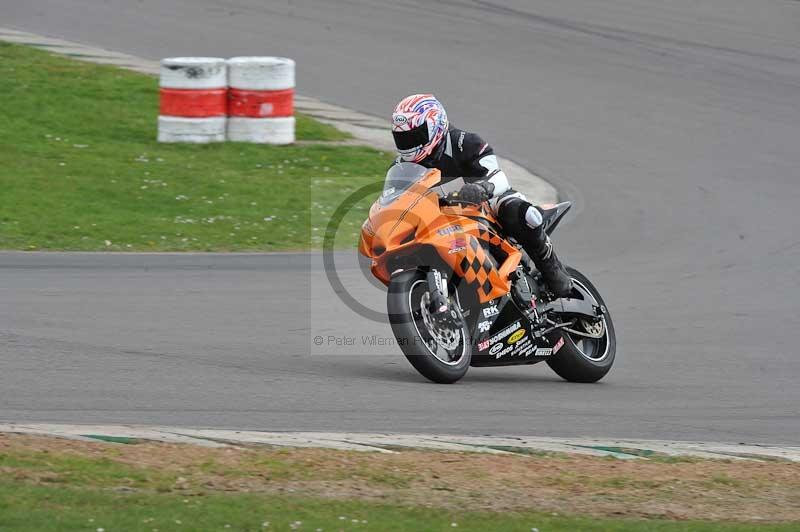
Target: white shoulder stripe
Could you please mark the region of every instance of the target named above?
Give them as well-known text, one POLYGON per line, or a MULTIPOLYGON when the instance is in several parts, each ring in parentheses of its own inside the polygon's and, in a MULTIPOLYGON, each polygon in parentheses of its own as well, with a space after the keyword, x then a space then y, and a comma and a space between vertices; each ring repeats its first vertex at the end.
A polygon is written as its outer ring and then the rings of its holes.
POLYGON ((447 132, 445 136, 446 140, 445 155, 452 157, 452 149, 451 138, 449 132, 447 132))
POLYGON ((484 157, 480 158, 478 162, 480 166, 487 169, 490 172, 500 169, 498 161, 496 155, 489 155, 484 157))

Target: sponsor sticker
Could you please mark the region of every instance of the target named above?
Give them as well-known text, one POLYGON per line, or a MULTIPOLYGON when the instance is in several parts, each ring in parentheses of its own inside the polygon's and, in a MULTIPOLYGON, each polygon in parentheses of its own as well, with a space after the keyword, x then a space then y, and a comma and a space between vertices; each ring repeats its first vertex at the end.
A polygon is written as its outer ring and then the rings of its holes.
POLYGON ((450 226, 438 229, 437 234, 444 236, 454 233, 463 231, 462 225, 456 224, 450 226))
POLYGON ((542 357, 551 356, 553 352, 553 348, 538 348, 535 353, 536 358, 537 357, 542 357))
POLYGON ((500 351, 504 350, 504 345, 501 343, 500 343, 493 345, 489 352, 490 355, 495 355, 497 359, 501 357, 500 351))
POLYGON ((438 270, 433 270, 432 272, 435 280, 436 288, 446 295, 446 290, 443 285, 441 274, 438 270))
POLYGON ((513 346, 503 346, 503 344, 497 344, 497 345, 493 347, 502 347, 502 349, 498 350, 495 354, 495 358, 498 359, 513 351, 513 346))
POLYGON ((492 305, 483 309, 483 314, 485 318, 488 318, 499 314, 499 311, 496 305, 492 305))
POLYGON ((489 321, 483 321, 478 324, 478 330, 481 334, 482 333, 488 332, 491 328, 491 322, 489 321))
POLYGON ((448 253, 453 254, 461 252, 465 250, 467 245, 466 240, 460 238, 450 242, 450 248, 448 253))
POLYGON ((488 339, 487 339, 478 343, 478 347, 477 345, 479 351, 484 351, 489 347, 490 343, 488 339))
POLYGON ((532 352, 535 347, 536 346, 532 345, 530 337, 526 336, 515 344, 514 345, 514 354, 517 355, 527 356, 532 352))
POLYGON ((519 351, 519 355, 525 357, 529 356, 534 350, 534 346, 529 344, 519 351))
POLYGON ((366 220, 362 225, 362 229, 370 235, 375 235, 375 232, 369 220, 366 220))
POLYGON ((513 324, 507 327, 493 336, 489 340, 491 344, 496 344, 510 335, 521 328, 521 323, 522 322, 518 321, 513 324))
POLYGON ((514 344, 520 340, 524 337, 526 333, 526 329, 520 329, 510 336, 507 341, 507 344, 511 345, 514 344))
POLYGON ((398 126, 403 125, 407 123, 407 119, 405 116, 401 115, 395 115, 393 118, 393 123, 398 126))
POLYGON ((554 354, 558 352, 563 346, 564 344, 564 340, 562 336, 557 342, 552 349, 552 353, 554 354))

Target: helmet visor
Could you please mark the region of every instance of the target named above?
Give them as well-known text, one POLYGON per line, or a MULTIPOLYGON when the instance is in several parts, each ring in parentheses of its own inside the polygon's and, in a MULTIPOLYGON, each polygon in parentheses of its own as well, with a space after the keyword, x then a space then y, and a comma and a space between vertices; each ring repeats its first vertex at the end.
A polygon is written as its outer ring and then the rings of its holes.
POLYGON ((395 144, 398 150, 409 150, 421 147, 425 145, 429 142, 429 135, 427 122, 408 131, 393 131, 393 133, 395 144))

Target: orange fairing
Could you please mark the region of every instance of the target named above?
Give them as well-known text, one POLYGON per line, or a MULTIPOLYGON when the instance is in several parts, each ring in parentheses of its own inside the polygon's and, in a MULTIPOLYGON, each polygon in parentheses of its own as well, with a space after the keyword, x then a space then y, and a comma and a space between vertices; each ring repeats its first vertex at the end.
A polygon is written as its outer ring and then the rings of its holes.
POLYGON ((521 259, 520 251, 490 229, 484 221, 494 225, 493 216, 476 206, 452 206, 440 207, 438 191, 431 189, 440 183, 440 172, 434 168, 389 204, 383 205, 377 200, 371 207, 368 218, 362 226, 359 253, 372 259, 371 269, 374 275, 387 285, 398 257, 412 257, 424 247, 434 248, 441 259, 459 276, 475 289, 482 303, 508 294, 510 287, 509 274, 516 269, 521 259), (498 265, 496 260, 483 246, 490 245, 501 250, 506 257, 502 264, 498 265))

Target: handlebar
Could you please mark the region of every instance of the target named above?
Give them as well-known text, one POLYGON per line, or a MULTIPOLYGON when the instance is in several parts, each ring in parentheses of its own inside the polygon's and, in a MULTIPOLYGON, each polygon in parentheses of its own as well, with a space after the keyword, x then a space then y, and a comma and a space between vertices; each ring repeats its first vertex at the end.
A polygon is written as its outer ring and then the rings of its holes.
POLYGON ((482 203, 478 203, 466 201, 453 196, 453 193, 439 196, 440 204, 447 206, 459 205, 462 206, 466 205, 471 206, 480 206, 482 203))

